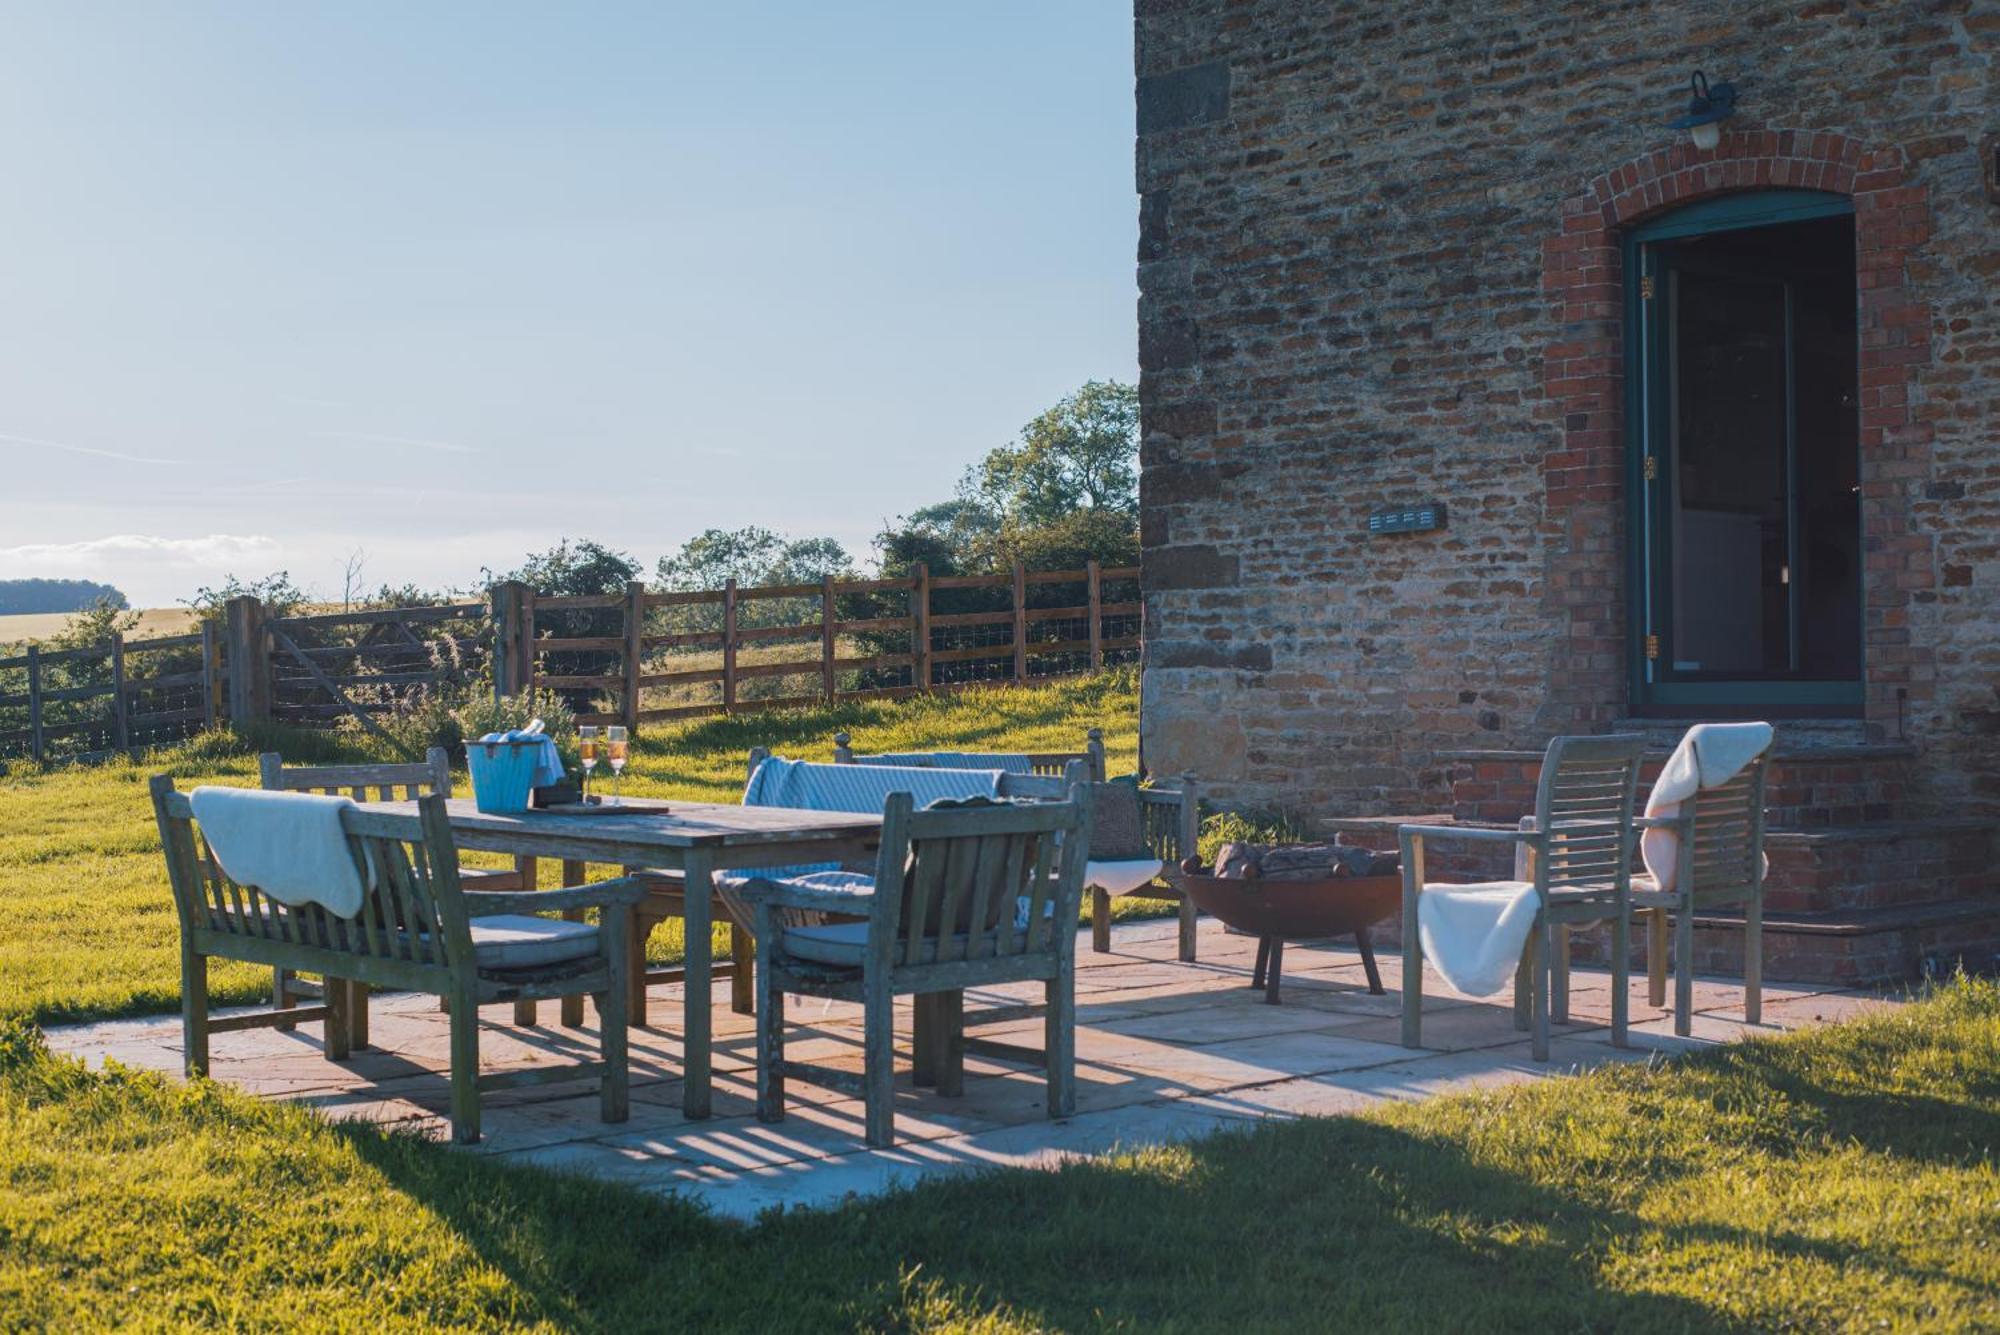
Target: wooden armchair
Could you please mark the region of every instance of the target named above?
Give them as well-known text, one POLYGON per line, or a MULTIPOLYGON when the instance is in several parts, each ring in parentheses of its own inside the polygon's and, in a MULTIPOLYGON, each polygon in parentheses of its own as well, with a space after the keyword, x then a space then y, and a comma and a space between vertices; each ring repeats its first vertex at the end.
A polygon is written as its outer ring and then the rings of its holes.
MULTIPOLYGON (((843 731, 834 734, 834 763, 892 763, 900 765, 958 768, 1006 768, 997 761, 1013 758, 1013 753, 988 753, 951 751, 880 754, 858 754, 851 748, 851 735, 843 731)), ((1081 751, 1025 753, 1030 773, 1049 778, 1063 778, 1071 762, 1084 762, 1090 781, 1101 782, 1106 778, 1106 760, 1101 728, 1093 727, 1087 730, 1085 747, 1081 751)))
MULTIPOLYGON (((1163 864, 1160 874, 1145 886, 1119 892, 1136 898, 1178 901, 1178 959, 1192 963, 1197 959, 1197 906, 1185 890, 1181 862, 1197 852, 1200 825, 1198 784, 1192 772, 1181 774, 1175 787, 1142 786, 1138 791, 1145 841, 1155 857, 1163 864)), ((1091 893, 1092 950, 1096 953, 1109 953, 1112 890, 1093 882, 1087 872, 1091 893)))
POLYGON ((1770 754, 1768 749, 1726 784, 1699 791, 1674 818, 1639 817, 1635 823, 1640 829, 1667 828, 1679 835, 1673 886, 1660 887, 1649 875, 1636 878, 1631 897, 1633 912, 1647 916, 1647 956, 1650 1005, 1665 1003, 1668 917, 1673 918, 1674 1030, 1683 1037, 1691 1032, 1693 968, 1693 925, 1697 911, 1741 905, 1744 911, 1744 1006, 1746 1023, 1760 1024, 1764 879, 1765 787, 1770 754))
POLYGON ((1044 1062, 1051 1118, 1074 1113, 1074 950, 1089 827, 1089 789, 1079 784, 1071 801, 1028 805, 971 803, 953 808, 915 811, 909 793, 891 793, 885 804, 881 846, 871 887, 862 891, 817 886, 805 881, 752 880, 739 892, 753 910, 757 944, 758 1117, 781 1122, 788 1077, 864 1096, 867 1143, 881 1148, 893 1140, 893 997, 916 993, 915 1078, 951 1096, 963 1091, 963 990, 967 987, 1039 979, 1046 989, 1044 1062), (784 1051, 784 995, 788 992, 860 1002, 864 1010, 864 1074, 788 1060, 784 1051), (859 920, 825 922, 826 915, 860 915, 859 920))
MULTIPOLYGON (((295 791, 348 796, 357 801, 415 799, 431 793, 451 797, 451 773, 447 754, 443 747, 432 747, 422 763, 286 767, 279 753, 262 753, 259 758, 261 787, 273 791, 295 791)), ((514 870, 461 868, 458 879, 464 888, 491 891, 513 891, 534 888, 533 859, 521 859, 514 870)), ((326 986, 301 979, 289 966, 273 967, 273 1006, 280 1011, 295 1008, 300 1000, 326 996, 326 986)), ((350 1043, 356 1047, 368 1047, 368 985, 341 979, 349 990, 346 1011, 351 1028, 350 1043)), ((278 1028, 289 1031, 296 1022, 280 1021, 278 1028)))
POLYGON ((154 777, 151 794, 180 921, 185 1065, 190 1076, 208 1073, 210 1034, 324 1018, 326 1055, 337 1062, 350 1054, 346 988, 328 987, 322 1005, 209 1019, 206 960, 215 956, 445 997, 450 1003, 451 1117, 455 1139, 466 1144, 480 1139, 480 1092, 595 1075, 605 1122, 623 1122, 628 1116, 626 977, 631 911, 644 890, 622 879, 563 891, 483 892, 463 888, 442 794, 422 795, 417 817, 348 810, 342 820, 358 861, 375 868, 376 883, 353 918, 341 918, 316 905, 290 908, 226 877, 195 825, 189 799, 165 776, 154 777), (482 1076, 478 1072, 478 1007, 486 1002, 578 996, 595 996, 601 1024, 600 1061, 482 1076), (541 911, 598 909, 597 925, 522 916, 541 911))
POLYGON ((1624 1046, 1627 1041, 1631 864, 1636 842, 1634 807, 1643 738, 1635 733, 1590 737, 1558 737, 1551 742, 1542 764, 1533 821, 1518 829, 1412 825, 1400 827, 1404 883, 1402 931, 1403 953, 1402 1044, 1421 1047, 1423 949, 1420 928, 1420 899, 1430 889, 1478 890, 1501 895, 1531 887, 1538 907, 1515 977, 1514 1002, 1516 1027, 1531 1029, 1533 1058, 1546 1062, 1549 1056, 1551 991, 1567 986, 1567 956, 1557 951, 1557 934, 1573 924, 1612 921, 1612 1032, 1614 1045, 1624 1046), (1426 844, 1439 841, 1478 842, 1515 846, 1527 850, 1520 879, 1463 886, 1428 885, 1424 878, 1426 844))

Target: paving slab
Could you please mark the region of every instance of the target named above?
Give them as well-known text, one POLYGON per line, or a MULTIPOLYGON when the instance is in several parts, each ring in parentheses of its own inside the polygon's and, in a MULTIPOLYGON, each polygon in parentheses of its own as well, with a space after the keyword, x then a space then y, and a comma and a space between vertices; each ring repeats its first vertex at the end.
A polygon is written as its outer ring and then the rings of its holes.
MULTIPOLYGON (((1572 973, 1570 1023, 1555 1027, 1550 1062, 1533 1062, 1526 1036, 1513 1027, 1510 997, 1466 998, 1426 972, 1423 1050, 1400 1046, 1401 956, 1379 955, 1385 994, 1370 995, 1357 951, 1337 941, 1287 946, 1281 1006, 1248 987, 1257 942, 1203 921, 1197 964, 1180 963, 1172 922, 1116 926, 1112 951, 1100 954, 1078 939, 1077 1114, 1051 1121, 1040 1069, 971 1054, 962 1097, 946 1098, 910 1081, 908 999, 898 1001, 896 1146, 868 1150, 858 1098, 790 1080, 785 1120, 766 1125, 755 1118, 755 1021, 729 1010, 726 982, 715 991, 714 1117, 691 1122, 681 1113, 680 985, 651 989, 648 1026, 631 1032, 632 1116, 620 1125, 600 1122, 596 1089, 583 1079, 497 1092, 482 1100, 483 1142, 458 1152, 596 1176, 705 1201, 722 1216, 749 1219, 767 1210, 831 1205, 927 1177, 1052 1164, 1120 1148, 1182 1139, 1273 1118, 1345 1114, 1455 1091, 1495 1088, 1615 1062, 1644 1061, 1873 1012, 1899 1003, 1891 997, 1793 986, 1767 987, 1762 1026, 1743 1024, 1741 988, 1725 980, 1698 980, 1691 1036, 1673 1035, 1671 1014, 1645 1004, 1645 978, 1631 983, 1632 1047, 1610 1045, 1610 976, 1581 967, 1572 973)), ((341 1064, 324 1059, 320 1024, 216 1035, 211 1050, 214 1076, 263 1097, 293 1100, 323 1113, 447 1141, 449 1027, 434 998, 391 994, 371 999, 371 1045, 341 1064)), ((481 1010, 482 1070, 553 1068, 597 1054, 595 1011, 577 1029, 560 1025, 556 1005, 545 1004, 534 1027, 515 1026, 510 1005, 481 1010)), ((183 1058, 177 1017, 52 1028, 50 1045, 98 1067, 108 1062, 177 1075, 183 1058)), ((788 1009, 787 1056, 854 1072, 863 1064, 859 1007, 799 998, 788 1009)), ((1041 1043, 1043 987, 1032 983, 971 989, 964 1004, 971 1033, 1034 1047, 1041 1043)))

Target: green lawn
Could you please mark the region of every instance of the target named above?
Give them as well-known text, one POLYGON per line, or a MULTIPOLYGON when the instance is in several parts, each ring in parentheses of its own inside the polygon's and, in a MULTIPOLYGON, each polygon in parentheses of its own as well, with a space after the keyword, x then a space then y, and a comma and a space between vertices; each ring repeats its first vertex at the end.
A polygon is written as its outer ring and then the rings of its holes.
MULTIPOLYGON (((21 765, 0 781, 0 1016, 25 1014, 45 1023, 174 1009, 179 1003, 177 927, 145 784, 151 773, 169 772, 185 786, 200 782, 255 783, 255 756, 228 734, 214 734, 139 762, 64 768, 40 775, 21 765)), ((845 728, 866 749, 1080 750, 1088 726, 1103 727, 1112 773, 1129 772, 1136 759, 1137 685, 1129 670, 1032 689, 984 690, 827 710, 748 715, 646 730, 624 782, 628 793, 720 801, 740 799, 747 751, 760 744, 795 757, 830 759, 834 731, 845 728)), ((268 995, 268 970, 216 961, 211 984, 222 1003, 256 1001, 268 995)), ((291 738, 285 749, 312 748, 311 760, 339 760, 339 744, 322 737, 291 738)), ((667 923, 653 937, 654 954, 675 959, 683 948, 678 923, 667 923)), ((1121 901, 1120 913, 1159 912, 1157 903, 1121 901)), ((358 747, 343 758, 376 758, 358 747)))
POLYGON ((1278 1124, 1185 1146, 1136 1150, 1046 1173, 1016 1171, 929 1185, 829 1212, 774 1216, 747 1230, 624 1187, 522 1169, 251 1100, 205 1082, 190 1088, 126 1070, 99 1076, 41 1052, 33 1029, 0 1025, 0 1327, 50 1329, 149 1327, 819 1330, 1995 1330, 2000 1319, 2000 988, 1959 981, 1931 1000, 1855 1024, 1729 1048, 1659 1068, 1631 1067, 1392 1109, 1380 1115, 1278 1124))

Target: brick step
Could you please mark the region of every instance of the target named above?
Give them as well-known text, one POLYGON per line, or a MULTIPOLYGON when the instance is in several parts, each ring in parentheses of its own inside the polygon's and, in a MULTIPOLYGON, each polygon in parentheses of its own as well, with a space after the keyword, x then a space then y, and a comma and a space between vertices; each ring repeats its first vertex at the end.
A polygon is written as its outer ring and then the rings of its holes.
MULTIPOLYGON (((1778 746, 1767 778, 1767 819, 1773 827, 1813 829, 1895 820, 1904 813, 1908 774, 1917 749, 1908 745, 1797 745, 1780 726, 1778 746)), ((1451 752, 1443 755, 1455 813, 1463 819, 1504 823, 1532 810, 1543 757, 1539 751, 1488 750, 1451 752)), ((1671 744, 1650 750, 1642 767, 1641 796, 1652 786, 1671 751, 1671 744)), ((1676 742, 1685 725, 1677 725, 1672 739, 1676 742)))
MULTIPOLYGON (((1819 914, 1789 914, 1767 910, 1763 937, 1764 976, 1768 981, 1867 986, 1946 976, 1962 965, 1969 973, 2000 973, 2000 898, 1989 897, 1819 914)), ((1694 972, 1707 976, 1741 978, 1744 937, 1741 914, 1720 912, 1696 916, 1694 972)), ((1573 936, 1573 958, 1581 963, 1603 963, 1608 957, 1608 930, 1602 928, 1573 936)), ((1643 944, 1635 933, 1634 968, 1643 967, 1643 944)))
POLYGON ((1770 863, 1766 881, 1767 907, 1776 912, 1821 913, 1877 909, 1936 901, 1978 900, 2000 889, 1994 854, 2000 825, 1975 819, 1931 819, 1866 823, 1825 830, 1769 830, 1765 843, 1770 863))

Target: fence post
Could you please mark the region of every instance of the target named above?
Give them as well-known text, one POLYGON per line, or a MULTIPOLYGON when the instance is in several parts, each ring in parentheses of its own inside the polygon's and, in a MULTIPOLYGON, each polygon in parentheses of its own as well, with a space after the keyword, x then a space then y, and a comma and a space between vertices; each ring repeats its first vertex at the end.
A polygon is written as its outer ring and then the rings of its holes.
POLYGON ((1027 634, 1025 569, 1023 563, 1017 560, 1012 566, 1013 615, 1014 680, 1018 683, 1024 683, 1028 680, 1027 663, 1027 634))
POLYGON ((626 586, 625 617, 624 689, 620 713, 624 724, 635 737, 639 722, 641 680, 643 664, 645 613, 645 583, 639 580, 629 580, 626 586))
POLYGON ((219 699, 221 675, 217 669, 217 641, 215 624, 209 620, 203 620, 200 625, 202 670, 203 722, 205 728, 214 728, 221 710, 219 699))
POLYGON ((126 677, 123 632, 114 632, 111 651, 114 721, 114 737, 117 750, 130 751, 129 712, 126 691, 126 677))
POLYGON ((496 697, 502 699, 516 695, 531 688, 534 662, 532 611, 533 590, 521 581, 505 581, 493 586, 490 592, 491 616, 494 626, 493 670, 496 697))
POLYGON ((722 706, 724 714, 732 712, 736 702, 736 665, 738 609, 737 604, 737 580, 728 578, 723 589, 722 706))
POLYGON ((37 645, 30 644, 27 649, 27 680, 31 755, 37 765, 43 764, 45 757, 41 677, 40 650, 37 645))
POLYGON ((930 631, 930 579, 927 564, 920 562, 914 566, 914 586, 911 592, 913 671, 913 681, 920 691, 928 692, 932 686, 932 673, 930 631))
POLYGON ((830 574, 822 577, 822 656, 821 671, 823 696, 827 704, 833 704, 836 693, 836 631, 834 585, 830 574))
POLYGON ((1101 596, 1101 568, 1098 560, 1092 559, 1086 565, 1087 600, 1089 619, 1090 668, 1094 673, 1103 667, 1101 596))
POLYGON ((269 662, 262 604, 254 595, 243 595, 229 600, 226 605, 228 658, 229 715, 231 726, 243 727, 268 718, 270 714, 269 662))

